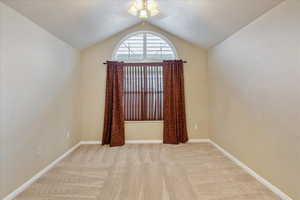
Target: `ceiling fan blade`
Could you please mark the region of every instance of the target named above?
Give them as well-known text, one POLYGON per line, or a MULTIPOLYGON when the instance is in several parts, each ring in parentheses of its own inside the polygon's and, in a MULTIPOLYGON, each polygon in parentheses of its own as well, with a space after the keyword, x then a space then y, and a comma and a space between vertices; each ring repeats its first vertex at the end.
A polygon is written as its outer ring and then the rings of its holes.
POLYGON ((162 20, 168 17, 169 16, 165 14, 161 12, 155 16, 151 17, 152 19, 161 20, 162 20))

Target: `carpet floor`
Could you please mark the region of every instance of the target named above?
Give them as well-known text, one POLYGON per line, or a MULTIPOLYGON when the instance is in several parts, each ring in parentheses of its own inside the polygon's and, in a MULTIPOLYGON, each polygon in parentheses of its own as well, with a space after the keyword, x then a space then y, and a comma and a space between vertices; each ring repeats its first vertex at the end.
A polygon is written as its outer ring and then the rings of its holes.
POLYGON ((238 166, 228 159, 222 153, 209 143, 200 143, 196 144, 169 145, 157 144, 129 144, 122 147, 117 147, 111 148, 106 146, 96 145, 82 145, 33 184, 16 198, 18 200, 279 200, 279 198, 264 186, 238 166))

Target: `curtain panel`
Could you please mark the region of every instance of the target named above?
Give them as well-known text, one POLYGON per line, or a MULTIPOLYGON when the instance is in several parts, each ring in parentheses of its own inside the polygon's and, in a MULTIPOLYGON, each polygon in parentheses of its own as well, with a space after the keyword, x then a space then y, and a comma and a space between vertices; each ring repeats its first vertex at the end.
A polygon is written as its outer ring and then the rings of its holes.
POLYGON ((105 102, 104 125, 102 141, 102 145, 108 144, 111 146, 120 146, 125 144, 124 127, 123 101, 123 67, 122 63, 118 62, 108 61, 107 64, 106 92, 105 102))
MULTIPOLYGON (((138 110, 141 106, 124 107, 128 105, 128 101, 133 99, 136 105, 139 101, 135 101, 139 96, 135 94, 135 88, 140 88, 136 91, 140 92, 141 87, 143 90, 143 94, 150 89, 156 92, 146 100, 152 102, 154 105, 161 100, 163 105, 158 107, 163 109, 164 130, 163 131, 163 142, 166 144, 176 144, 188 142, 188 137, 186 121, 185 99, 184 88, 183 60, 172 60, 168 61, 164 61, 161 63, 129 63, 109 61, 107 63, 106 94, 105 102, 104 125, 102 143, 103 145, 108 144, 111 146, 120 146, 125 144, 124 123, 125 119, 124 112, 128 113, 137 110, 135 113, 142 113, 138 110), (137 76, 140 69, 144 69, 150 70, 148 74, 146 70, 144 70, 142 75, 149 78, 144 78, 144 82, 141 82, 142 78, 141 74, 137 76), (159 70, 162 65, 162 74, 159 76, 159 70), (158 77, 163 78, 162 83, 160 83, 158 77), (145 87, 145 85, 151 85, 151 87, 145 87), (152 88, 162 88, 157 90, 152 88), (139 85, 135 84, 140 81, 139 85), (136 109, 130 110, 136 107, 136 109)), ((153 113, 158 112, 154 108, 153 113)))
POLYGON ((183 60, 174 60, 170 61, 163 61, 164 91, 164 98, 163 102, 164 112, 164 123, 163 142, 167 144, 175 144, 184 143, 188 141, 188 137, 186 121, 185 99, 184 88, 184 81, 183 64, 183 60))

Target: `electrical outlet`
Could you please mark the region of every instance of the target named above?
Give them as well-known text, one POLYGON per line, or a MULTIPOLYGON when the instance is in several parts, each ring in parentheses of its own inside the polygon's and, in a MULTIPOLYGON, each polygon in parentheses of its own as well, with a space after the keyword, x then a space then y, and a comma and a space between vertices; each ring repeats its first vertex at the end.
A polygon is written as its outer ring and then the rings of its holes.
POLYGON ((63 133, 67 139, 68 138, 70 137, 70 129, 69 128, 65 128, 64 131, 64 133, 63 133))
POLYGON ((40 146, 39 145, 36 149, 36 156, 39 157, 41 156, 42 152, 42 147, 40 146))
POLYGON ((66 133, 66 137, 69 138, 70 136, 70 131, 67 131, 66 133))
POLYGON ((198 130, 198 124, 195 124, 194 126, 194 130, 198 130))

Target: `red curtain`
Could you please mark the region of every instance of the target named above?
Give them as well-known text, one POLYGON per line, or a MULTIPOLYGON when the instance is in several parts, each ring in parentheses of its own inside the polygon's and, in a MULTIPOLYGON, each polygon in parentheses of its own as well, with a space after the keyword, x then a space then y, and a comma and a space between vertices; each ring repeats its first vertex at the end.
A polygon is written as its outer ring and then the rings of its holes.
POLYGON ((109 144, 112 146, 119 146, 124 145, 125 141, 124 130, 124 125, 123 102, 123 68, 122 63, 109 61, 107 63, 106 93, 105 104, 104 125, 102 141, 102 145, 109 144))
POLYGON ((186 122, 185 99, 184 92, 184 83, 183 64, 183 60, 176 60, 172 61, 163 61, 164 91, 164 99, 163 103, 164 111, 164 125, 163 142, 167 144, 173 144, 184 143, 188 141, 188 138, 186 122))

